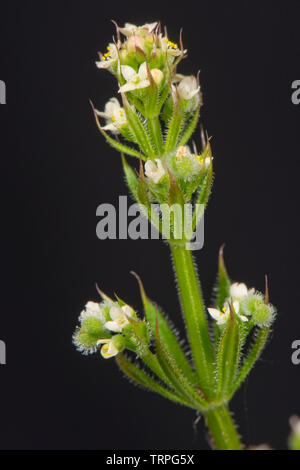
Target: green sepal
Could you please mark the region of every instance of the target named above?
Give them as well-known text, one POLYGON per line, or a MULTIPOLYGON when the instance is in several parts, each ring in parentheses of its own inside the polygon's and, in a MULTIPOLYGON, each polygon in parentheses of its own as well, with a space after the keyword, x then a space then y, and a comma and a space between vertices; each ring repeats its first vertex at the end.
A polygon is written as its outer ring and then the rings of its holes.
POLYGON ((170 400, 177 403, 193 408, 193 406, 187 401, 186 401, 172 391, 164 387, 156 381, 136 364, 135 364, 123 353, 121 353, 116 356, 116 361, 118 365, 121 370, 126 376, 137 384, 150 391, 157 393, 170 400))
POLYGON ((149 324, 153 337, 156 338, 156 318, 158 323, 159 331, 161 339, 167 350, 174 358, 178 366, 191 383, 195 385, 197 384, 197 378, 182 349, 174 331, 167 320, 163 315, 159 307, 153 302, 147 296, 140 278, 136 273, 132 273, 136 278, 139 284, 140 292, 143 304, 145 316, 149 324))

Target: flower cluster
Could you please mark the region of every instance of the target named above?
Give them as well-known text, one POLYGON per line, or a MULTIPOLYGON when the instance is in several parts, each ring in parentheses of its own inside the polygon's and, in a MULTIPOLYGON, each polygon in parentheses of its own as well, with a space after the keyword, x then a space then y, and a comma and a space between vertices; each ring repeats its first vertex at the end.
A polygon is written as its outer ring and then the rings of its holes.
MULTIPOLYGON (((123 27, 116 26, 118 39, 108 45, 106 54, 100 54, 100 61, 95 62, 98 68, 108 70, 116 77, 118 84, 118 94, 122 101, 122 105, 117 97, 111 98, 106 104, 103 111, 94 110, 98 126, 108 143, 123 154, 144 160, 145 188, 149 195, 149 199, 163 203, 170 188, 170 173, 174 178, 186 201, 190 201, 193 195, 200 190, 208 197, 212 180, 212 159, 208 140, 202 135, 202 152, 192 152, 187 144, 197 124, 202 101, 198 76, 187 76, 177 73, 177 68, 187 51, 183 48, 181 35, 179 45, 168 38, 166 33, 162 34, 159 22, 139 26, 127 23, 123 27)), ((128 176, 125 171, 125 176, 129 185, 128 176)))
POLYGON ((115 302, 107 298, 100 303, 89 301, 79 316, 80 325, 76 330, 73 336, 73 341, 78 350, 85 355, 95 353, 101 346, 101 353, 104 358, 110 358, 117 355, 125 349, 128 349, 137 352, 143 341, 146 345, 149 340, 147 329, 147 325, 143 322, 138 320, 136 313, 129 305, 125 304, 121 301, 115 302), (139 325, 139 340, 135 334, 137 325, 139 325))
POLYGON ((249 324, 261 327, 270 327, 274 320, 276 312, 274 306, 265 302, 264 295, 253 288, 249 289, 247 287, 244 283, 233 283, 230 287, 230 297, 226 299, 223 306, 220 310, 215 308, 208 308, 208 311, 211 316, 217 323, 217 325, 226 325, 230 318, 231 313, 236 315, 241 322, 249 322, 249 324))

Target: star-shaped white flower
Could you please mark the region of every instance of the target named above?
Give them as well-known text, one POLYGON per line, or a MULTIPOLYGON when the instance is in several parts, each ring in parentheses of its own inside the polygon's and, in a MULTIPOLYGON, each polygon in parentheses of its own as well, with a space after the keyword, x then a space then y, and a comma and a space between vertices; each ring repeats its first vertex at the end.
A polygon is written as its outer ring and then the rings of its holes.
POLYGON ((123 329, 129 322, 128 318, 132 317, 134 312, 133 311, 131 307, 127 305, 121 306, 123 307, 115 306, 111 307, 110 312, 109 311, 111 320, 106 322, 104 325, 107 329, 113 332, 121 332, 123 329))
POLYGON ((108 359, 115 356, 120 352, 114 343, 113 339, 112 338, 110 339, 101 339, 97 341, 97 345, 102 344, 103 344, 102 348, 101 349, 101 355, 106 359, 108 359))
POLYGON ((120 87, 119 92, 126 92, 144 88, 150 86, 150 83, 147 72, 147 68, 146 61, 140 65, 138 72, 137 72, 131 67, 127 65, 121 65, 121 72, 127 83, 120 87))
POLYGON ((158 183, 165 174, 166 172, 164 168, 160 159, 155 159, 155 162, 151 160, 148 160, 145 164, 145 175, 152 181, 156 184, 158 183))
POLYGON ((104 130, 108 130, 115 134, 119 133, 121 128, 127 124, 126 114, 124 108, 121 107, 118 100, 115 98, 111 98, 106 104, 103 112, 96 110, 95 111, 97 115, 106 119, 106 126, 103 127, 104 130))
POLYGON ((100 69, 108 69, 114 65, 118 60, 118 51, 117 47, 114 43, 110 43, 107 47, 107 52, 101 56, 101 60, 96 62, 96 66, 100 69))
MULTIPOLYGON (((220 310, 213 308, 208 308, 208 312, 217 323, 219 325, 225 324, 229 319, 230 317, 230 306, 228 302, 225 302, 224 307, 220 310)), ((244 315, 240 315, 239 312, 239 301, 234 301, 233 304, 233 309, 234 311, 239 317, 243 322, 247 322, 249 320, 244 315)))

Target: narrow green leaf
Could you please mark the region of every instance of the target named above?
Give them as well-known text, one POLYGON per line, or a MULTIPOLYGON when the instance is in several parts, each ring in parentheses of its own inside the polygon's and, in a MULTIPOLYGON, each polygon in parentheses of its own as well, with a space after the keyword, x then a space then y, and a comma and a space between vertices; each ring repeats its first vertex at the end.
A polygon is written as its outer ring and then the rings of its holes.
POLYGON ((147 118, 147 126, 152 144, 157 156, 160 156, 163 152, 163 141, 161 127, 159 119, 159 117, 157 116, 152 118, 147 118))
POLYGON ((140 292, 143 303, 145 315, 150 327, 152 334, 156 339, 156 318, 157 318, 160 336, 163 343, 170 355, 174 357, 178 366, 184 374, 193 385, 197 385, 197 378, 188 361, 172 328, 167 320, 163 315, 161 311, 157 305, 147 297, 147 296, 140 278, 136 273, 132 273, 136 278, 139 284, 140 292))
POLYGON ((154 157, 154 152, 146 130, 140 118, 132 108, 124 94, 122 94, 123 104, 125 111, 128 124, 131 131, 137 143, 141 149, 143 153, 151 158, 154 157))
POLYGON ((223 306, 225 301, 230 297, 230 288, 231 282, 227 272, 224 260, 223 253, 225 244, 220 247, 219 253, 218 268, 218 273, 216 291, 216 307, 221 310, 223 306))
POLYGON ((231 390, 231 397, 244 381, 251 370, 260 356, 266 344, 270 330, 269 326, 264 328, 258 329, 254 342, 238 373, 231 390))
POLYGON ((188 407, 194 408, 188 401, 184 400, 179 396, 175 393, 169 390, 158 383, 149 375, 135 364, 128 358, 122 353, 116 356, 116 361, 119 367, 124 374, 130 379, 139 385, 146 389, 159 394, 165 398, 188 407))
POLYGON ((198 393, 192 386, 189 382, 187 378, 183 375, 177 365, 176 361, 167 351, 162 343, 159 332, 158 321, 156 323, 156 355, 161 366, 164 372, 171 382, 174 388, 178 393, 182 395, 195 406, 195 408, 203 411, 207 408, 208 404, 203 395, 203 393, 198 387, 198 393))
POLYGON ((178 146, 182 146, 186 144, 191 137, 194 132, 198 122, 200 113, 200 104, 187 124, 180 137, 180 139, 178 143, 178 146))
POLYGON ((172 117, 169 123, 168 128, 167 136, 166 137, 164 153, 167 154, 172 151, 176 148, 179 136, 182 129, 183 121, 183 117, 176 97, 173 95, 174 104, 172 117))
POLYGON ((217 399, 227 396, 229 392, 236 375, 239 363, 241 348, 241 343, 240 328, 234 312, 231 312, 231 318, 228 324, 225 328, 219 342, 218 347, 216 361, 216 383, 217 381, 216 395, 217 399))
POLYGON ((126 181, 129 188, 134 197, 136 198, 137 194, 138 182, 138 178, 135 171, 132 168, 128 163, 125 158, 123 154, 120 156, 122 157, 122 161, 123 169, 126 181))

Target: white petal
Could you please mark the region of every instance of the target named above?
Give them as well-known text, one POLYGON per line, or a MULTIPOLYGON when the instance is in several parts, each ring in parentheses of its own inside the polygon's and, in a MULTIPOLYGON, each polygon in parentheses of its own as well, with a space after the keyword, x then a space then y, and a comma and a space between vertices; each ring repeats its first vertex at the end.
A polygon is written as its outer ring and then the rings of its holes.
POLYGON ((115 59, 110 59, 108 60, 104 60, 98 61, 96 62, 96 66, 100 69, 107 69, 114 63, 115 59))
POLYGON ((137 76, 137 74, 133 68, 127 65, 122 65, 121 67, 121 71, 123 76, 127 82, 134 80, 137 76))
POLYGON ((211 315, 213 319, 218 320, 220 320, 221 316, 221 312, 217 309, 213 308, 208 308, 208 311, 210 315, 211 315))
POLYGON ((130 82, 128 83, 127 83, 119 88, 118 92, 120 93, 124 93, 126 92, 135 90, 137 88, 136 84, 130 82))
POLYGON ((128 305, 126 305, 122 307, 122 309, 124 313, 127 317, 132 317, 133 313, 133 312, 130 306, 128 305))
POLYGON ((138 74, 141 80, 146 80, 148 76, 147 71, 147 66, 146 62, 145 62, 141 64, 139 68, 138 74))
POLYGON ((230 296, 233 298, 240 298, 244 297, 248 295, 248 291, 247 286, 243 283, 233 283, 230 288, 230 296))
POLYGON ((233 304, 233 308, 236 314, 240 313, 239 312, 240 305, 239 301, 234 301, 233 304))
POLYGON ((247 322, 248 320, 248 318, 247 317, 243 315, 239 315, 239 317, 243 322, 247 322))
POLYGON ((118 307, 113 306, 113 307, 110 308, 110 316, 112 320, 118 320, 122 318, 123 318, 123 314, 122 310, 118 307))
POLYGON ((122 330, 122 325, 120 324, 116 321, 109 321, 104 324, 105 328, 113 332, 121 332, 122 330))

